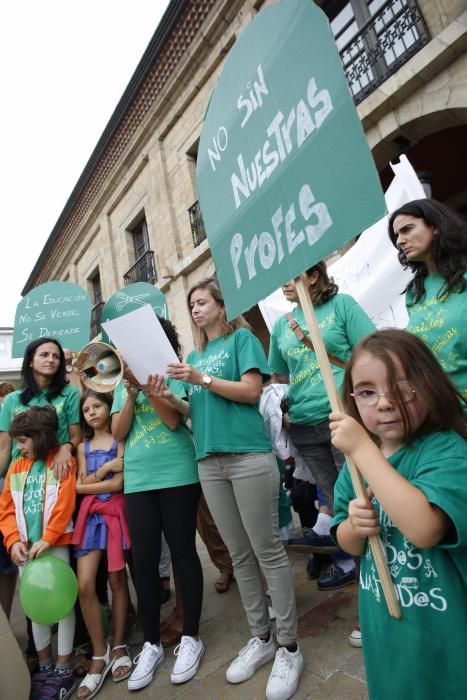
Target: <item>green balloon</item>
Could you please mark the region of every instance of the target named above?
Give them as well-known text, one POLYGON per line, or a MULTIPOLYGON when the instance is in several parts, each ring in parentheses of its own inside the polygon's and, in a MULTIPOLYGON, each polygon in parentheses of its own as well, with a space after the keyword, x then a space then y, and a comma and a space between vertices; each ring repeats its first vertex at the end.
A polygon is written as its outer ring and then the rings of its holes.
POLYGON ((22 607, 27 616, 33 621, 39 624, 52 624, 66 617, 75 604, 78 589, 76 577, 71 567, 62 560, 52 555, 37 557, 25 566, 20 582, 19 594, 22 607))

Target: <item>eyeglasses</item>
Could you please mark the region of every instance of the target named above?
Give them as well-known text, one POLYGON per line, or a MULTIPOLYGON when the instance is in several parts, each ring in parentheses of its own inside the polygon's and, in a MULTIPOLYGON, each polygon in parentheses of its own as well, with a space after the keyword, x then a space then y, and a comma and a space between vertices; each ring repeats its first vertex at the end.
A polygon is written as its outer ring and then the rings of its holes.
MULTIPOLYGON (((394 398, 390 392, 378 392, 371 388, 362 388, 356 392, 349 394, 354 398, 356 403, 362 406, 370 407, 371 406, 375 406, 378 402, 380 396, 385 396, 390 400, 394 398)), ((403 403, 408 403, 414 399, 416 392, 406 380, 397 381, 396 383, 399 389, 401 399, 403 403)))

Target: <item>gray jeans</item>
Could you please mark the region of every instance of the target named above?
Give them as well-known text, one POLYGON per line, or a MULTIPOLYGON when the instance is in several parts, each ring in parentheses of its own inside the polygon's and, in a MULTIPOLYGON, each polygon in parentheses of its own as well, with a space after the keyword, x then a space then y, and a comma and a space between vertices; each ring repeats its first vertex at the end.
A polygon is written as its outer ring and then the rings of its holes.
POLYGON ((269 453, 226 454, 212 455, 199 462, 199 474, 202 487, 209 508, 232 559, 236 579, 252 636, 266 635, 270 628, 270 619, 261 576, 261 570, 266 579, 276 617, 277 641, 282 645, 293 644, 297 638, 297 619, 293 579, 287 555, 279 539, 278 505, 279 483, 279 472, 274 455, 269 453))
POLYGON ((294 446, 309 467, 329 507, 333 513, 333 498, 334 486, 339 472, 345 461, 344 455, 331 444, 331 437, 328 420, 321 423, 313 425, 290 424, 289 431, 289 436, 294 446))

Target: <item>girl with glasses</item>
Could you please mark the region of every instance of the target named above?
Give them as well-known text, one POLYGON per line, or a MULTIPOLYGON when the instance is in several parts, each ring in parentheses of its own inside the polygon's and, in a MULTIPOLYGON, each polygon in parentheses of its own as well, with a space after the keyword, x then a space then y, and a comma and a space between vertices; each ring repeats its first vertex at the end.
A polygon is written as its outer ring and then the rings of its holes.
POLYGON ((369 697, 377 700, 449 697, 467 682, 464 646, 467 621, 467 456, 466 429, 463 412, 463 400, 424 343, 406 331, 388 329, 368 335, 355 349, 345 371, 343 392, 346 414, 335 412, 329 416, 333 444, 354 460, 367 485, 367 497, 355 498, 347 467, 340 473, 335 489, 335 511, 332 533, 342 548, 361 557, 359 608, 369 697), (386 551, 388 563, 403 615, 402 621, 389 617, 367 538, 380 533, 386 551))

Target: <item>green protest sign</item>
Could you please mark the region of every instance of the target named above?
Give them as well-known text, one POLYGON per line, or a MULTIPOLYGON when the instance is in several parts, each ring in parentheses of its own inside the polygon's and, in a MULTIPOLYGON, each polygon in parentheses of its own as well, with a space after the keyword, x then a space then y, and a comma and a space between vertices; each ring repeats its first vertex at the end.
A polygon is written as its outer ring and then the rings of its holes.
POLYGON ((201 209, 214 262, 226 303, 228 317, 232 318, 249 308, 290 279, 295 277, 385 215, 386 207, 377 172, 348 87, 333 36, 325 14, 311 0, 284 0, 278 4, 262 10, 241 35, 231 50, 209 104, 201 135, 197 166, 197 186, 201 209))
MULTIPOLYGON (((158 316, 168 319, 168 309, 165 295, 157 288, 145 282, 137 282, 119 290, 111 296, 104 306, 101 317, 101 323, 118 318, 146 304, 150 305, 158 316)), ((103 329, 101 330, 103 342, 113 344, 103 329)))
POLYGON ((12 358, 23 357, 26 346, 33 340, 46 337, 58 340, 62 346, 77 351, 89 341, 90 331, 91 304, 87 294, 79 285, 69 282, 51 281, 34 288, 30 293, 21 300, 16 309, 13 339, 12 358))

